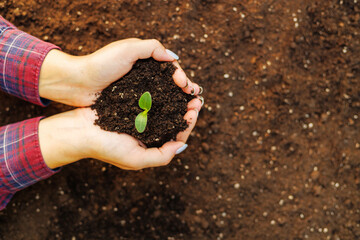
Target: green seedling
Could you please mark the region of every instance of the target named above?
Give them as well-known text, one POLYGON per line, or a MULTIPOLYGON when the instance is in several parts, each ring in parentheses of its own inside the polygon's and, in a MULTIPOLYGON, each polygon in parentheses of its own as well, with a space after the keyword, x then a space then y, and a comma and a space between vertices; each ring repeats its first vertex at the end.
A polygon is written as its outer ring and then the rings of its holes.
POLYGON ((147 124, 147 114, 150 109, 151 109, 152 102, 151 95, 149 92, 144 92, 146 93, 143 93, 139 100, 139 107, 144 110, 144 111, 138 114, 135 120, 135 124, 136 130, 140 133, 144 132, 147 124))

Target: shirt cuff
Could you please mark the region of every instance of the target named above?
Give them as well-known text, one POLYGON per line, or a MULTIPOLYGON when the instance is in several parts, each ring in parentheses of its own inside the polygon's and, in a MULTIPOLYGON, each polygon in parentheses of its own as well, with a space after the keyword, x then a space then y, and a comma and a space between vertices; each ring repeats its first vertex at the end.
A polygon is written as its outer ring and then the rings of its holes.
POLYGON ((10 200, 14 193, 35 183, 51 176, 60 170, 60 168, 54 169, 55 170, 49 168, 44 161, 40 148, 38 130, 40 121, 42 117, 39 117, 8 125, 0 128, 0 210, 3 209, 10 200))
POLYGON ((49 51, 53 49, 60 49, 58 46, 43 41, 20 30, 15 27, 0 16, 0 70, 0 87, 3 91, 38 105, 45 106, 51 101, 39 97, 39 79, 41 67, 44 60, 49 51))

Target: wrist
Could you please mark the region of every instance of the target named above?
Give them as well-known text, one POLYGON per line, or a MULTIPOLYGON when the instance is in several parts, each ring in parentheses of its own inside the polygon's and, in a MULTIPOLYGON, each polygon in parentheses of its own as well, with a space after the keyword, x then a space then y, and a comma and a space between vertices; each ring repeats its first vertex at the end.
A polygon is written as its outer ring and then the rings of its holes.
POLYGON ((40 147, 44 160, 48 167, 53 169, 59 167, 66 165, 84 158, 89 158, 87 148, 88 144, 86 143, 87 139, 85 135, 86 133, 86 127, 80 113, 81 109, 78 109, 56 115, 41 120, 39 124, 39 137, 40 147))
POLYGON ((75 99, 75 95, 78 100, 82 92, 84 92, 84 88, 83 79, 86 79, 85 72, 86 64, 83 57, 72 56, 61 51, 54 49, 48 53, 41 67, 39 79, 39 93, 40 97, 70 105, 76 106, 79 105, 75 99))

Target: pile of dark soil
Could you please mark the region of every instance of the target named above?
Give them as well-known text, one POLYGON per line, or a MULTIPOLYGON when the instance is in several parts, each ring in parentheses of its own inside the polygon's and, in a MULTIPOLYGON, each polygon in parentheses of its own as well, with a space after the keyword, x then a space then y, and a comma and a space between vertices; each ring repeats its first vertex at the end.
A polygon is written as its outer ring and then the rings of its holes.
POLYGON ((174 82, 172 76, 176 69, 172 63, 168 62, 158 62, 151 58, 150 59, 138 60, 130 72, 103 90, 94 104, 91 108, 97 111, 98 119, 94 122, 104 130, 128 134, 138 139, 149 147, 160 147, 166 142, 176 139, 176 134, 184 130, 189 126, 183 118, 187 111, 187 104, 193 97, 183 92, 174 82), (151 109, 148 113, 148 121, 145 131, 142 133, 137 132, 135 125, 135 119, 137 115, 143 111, 138 104, 140 96, 146 91, 150 92, 152 99, 152 105, 151 109))

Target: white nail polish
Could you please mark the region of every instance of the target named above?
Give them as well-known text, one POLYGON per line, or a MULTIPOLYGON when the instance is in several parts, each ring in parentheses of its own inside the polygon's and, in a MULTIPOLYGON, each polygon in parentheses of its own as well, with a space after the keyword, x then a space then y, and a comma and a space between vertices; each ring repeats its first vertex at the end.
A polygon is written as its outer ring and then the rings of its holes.
POLYGON ((170 50, 168 49, 166 49, 166 52, 172 57, 177 60, 179 59, 179 56, 170 50))
POLYGON ((178 149, 177 148, 176 154, 179 154, 183 152, 188 146, 188 144, 184 144, 183 146, 178 149))
POLYGON ((204 98, 201 96, 196 97, 201 101, 201 106, 205 105, 204 104, 204 98))

